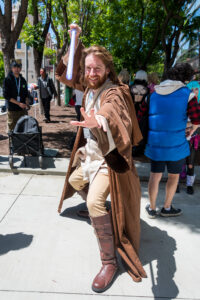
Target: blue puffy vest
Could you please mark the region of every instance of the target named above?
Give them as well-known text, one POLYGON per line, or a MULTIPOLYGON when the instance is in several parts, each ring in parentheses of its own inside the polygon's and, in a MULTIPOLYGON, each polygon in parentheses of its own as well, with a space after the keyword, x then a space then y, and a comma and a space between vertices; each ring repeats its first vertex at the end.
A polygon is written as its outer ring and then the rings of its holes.
POLYGON ((149 116, 149 126, 148 139, 145 151, 145 155, 151 159, 157 161, 176 161, 184 158, 190 155, 189 143, 186 139, 185 132, 187 121, 187 112, 188 100, 190 91, 187 87, 183 87, 170 94, 166 95, 160 95, 155 92, 151 95, 150 99, 149 116))

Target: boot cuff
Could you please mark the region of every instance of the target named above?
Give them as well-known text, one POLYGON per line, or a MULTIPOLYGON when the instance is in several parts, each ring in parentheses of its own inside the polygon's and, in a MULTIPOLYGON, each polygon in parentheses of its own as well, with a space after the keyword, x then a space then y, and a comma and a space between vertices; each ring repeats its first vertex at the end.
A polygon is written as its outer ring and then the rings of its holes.
POLYGON ((106 224, 111 222, 111 214, 109 213, 106 214, 102 216, 96 217, 91 217, 91 220, 94 225, 99 225, 106 224))

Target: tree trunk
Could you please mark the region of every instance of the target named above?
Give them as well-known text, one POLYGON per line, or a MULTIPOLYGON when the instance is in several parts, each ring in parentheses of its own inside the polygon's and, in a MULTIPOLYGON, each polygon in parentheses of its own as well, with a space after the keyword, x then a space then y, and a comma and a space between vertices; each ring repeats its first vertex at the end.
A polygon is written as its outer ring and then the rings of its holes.
POLYGON ((10 70, 11 61, 14 60, 15 56, 14 55, 14 48, 12 47, 10 48, 2 48, 3 55, 4 65, 5 72, 5 76, 7 76, 10 70))
MULTIPOLYGON (((163 77, 164 75, 172 66, 174 62, 174 60, 169 59, 168 60, 166 56, 164 63, 164 68, 163 77)), ((167 57, 167 52, 166 55, 167 57)))
POLYGON ((5 73, 6 77, 7 75, 10 70, 10 64, 12 59, 14 59, 15 43, 16 43, 18 39, 24 22, 27 15, 28 1, 29 0, 21 0, 21 5, 19 9, 14 27, 14 28, 11 27, 12 23, 12 2, 11 0, 2 1, 4 2, 4 15, 2 11, 2 6, 0 6, 0 32, 2 43, 2 50, 4 58, 5 73))
POLYGON ((61 97, 60 93, 61 95, 60 83, 57 79, 56 81, 57 87, 57 91, 58 97, 57 98, 56 105, 61 106, 61 97))
MULTIPOLYGON (((40 74, 40 69, 42 64, 43 54, 37 50, 38 49, 33 48, 34 58, 34 62, 36 77, 39 78, 40 74)), ((40 94, 39 95, 38 99, 39 105, 39 112, 40 114, 44 114, 44 110, 41 99, 40 94)))
POLYGON ((57 80, 56 79, 57 91, 58 96, 56 101, 56 105, 61 106, 61 97, 60 93, 61 91, 60 86, 60 82, 57 80))
POLYGON ((43 53, 42 53, 35 48, 33 48, 34 60, 35 71, 36 73, 37 79, 40 75, 40 69, 42 65, 43 53))

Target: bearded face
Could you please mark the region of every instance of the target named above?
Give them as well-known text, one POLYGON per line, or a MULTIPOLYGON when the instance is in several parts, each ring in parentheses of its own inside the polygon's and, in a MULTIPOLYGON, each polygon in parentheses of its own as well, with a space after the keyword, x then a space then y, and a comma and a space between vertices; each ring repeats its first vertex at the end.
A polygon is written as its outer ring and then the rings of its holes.
POLYGON ((105 65, 101 59, 93 54, 90 54, 86 57, 85 62, 85 83, 88 88, 95 90, 102 86, 103 84, 106 80, 108 76, 109 72, 109 70, 105 65))

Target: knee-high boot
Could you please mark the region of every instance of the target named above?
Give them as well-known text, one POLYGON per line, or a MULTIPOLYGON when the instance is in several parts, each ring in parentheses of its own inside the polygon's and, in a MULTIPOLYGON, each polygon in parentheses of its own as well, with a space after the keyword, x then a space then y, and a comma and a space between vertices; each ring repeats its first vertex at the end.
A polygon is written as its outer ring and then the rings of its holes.
POLYGON ((100 250, 100 254, 102 263, 102 266, 99 273, 96 276, 92 284, 92 288, 94 292, 99 292, 99 293, 104 291, 110 287, 116 274, 118 269, 115 251, 114 239, 113 230, 110 213, 107 214, 99 217, 91 218, 91 221, 95 231, 97 237, 100 250))

